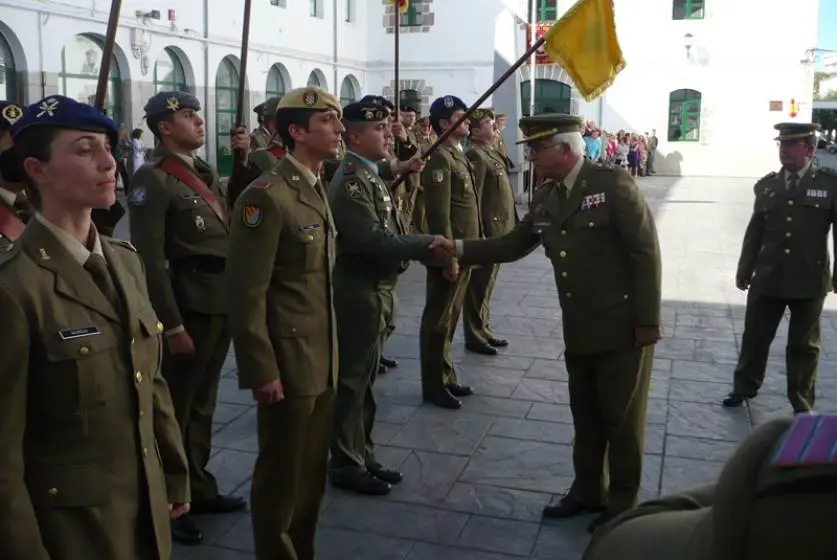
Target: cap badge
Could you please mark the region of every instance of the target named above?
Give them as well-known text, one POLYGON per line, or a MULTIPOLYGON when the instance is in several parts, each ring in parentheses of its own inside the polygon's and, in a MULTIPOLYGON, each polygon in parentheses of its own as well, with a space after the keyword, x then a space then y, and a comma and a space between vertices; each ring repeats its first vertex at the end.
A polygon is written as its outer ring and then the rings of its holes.
POLYGON ((23 114, 22 109, 16 105, 9 105, 4 108, 2 112, 2 116, 8 123, 13 125, 16 121, 20 119, 23 114))
POLYGON ((484 113, 482 109, 478 109, 474 111, 472 115, 473 119, 478 120, 482 119, 484 115, 484 113))
POLYGON ((307 91, 303 96, 303 104, 308 107, 311 107, 317 103, 318 97, 317 93, 314 91, 307 91))
POLYGON ((36 116, 36 118, 40 118, 46 115, 53 117, 59 103, 59 100, 52 98, 48 98, 41 103, 39 107, 40 111, 36 116))
POLYGON ((444 106, 449 109, 453 108, 454 104, 454 99, 450 96, 446 96, 444 99, 444 106))
POLYGON ((166 107, 170 112, 176 112, 180 108, 179 104, 179 100, 174 96, 167 98, 166 103, 166 107))
POLYGON ((370 109, 366 109, 364 113, 364 119, 367 120, 373 120, 375 116, 375 111, 370 109))

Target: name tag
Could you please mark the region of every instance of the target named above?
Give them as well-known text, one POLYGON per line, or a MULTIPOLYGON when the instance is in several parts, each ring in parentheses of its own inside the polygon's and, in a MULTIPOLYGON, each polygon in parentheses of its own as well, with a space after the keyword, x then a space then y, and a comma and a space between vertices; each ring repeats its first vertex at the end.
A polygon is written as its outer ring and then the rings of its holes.
POLYGON ((76 328, 60 330, 58 334, 62 340, 71 340, 101 334, 100 330, 94 326, 88 327, 76 328))

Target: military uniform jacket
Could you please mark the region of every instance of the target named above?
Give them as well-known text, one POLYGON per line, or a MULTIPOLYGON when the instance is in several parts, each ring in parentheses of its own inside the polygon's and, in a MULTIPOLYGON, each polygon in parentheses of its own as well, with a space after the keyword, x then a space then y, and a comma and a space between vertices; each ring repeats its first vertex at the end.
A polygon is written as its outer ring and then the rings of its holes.
POLYGON ((149 300, 140 258, 129 244, 100 236, 103 252, 126 307, 121 313, 104 297, 90 275, 48 227, 34 218, 12 249, 0 256, 0 311, 4 324, 4 343, 0 358, 0 445, 4 451, 0 458, 0 556, 5 560, 137 560, 136 518, 140 519, 151 532, 143 542, 163 558, 169 558, 171 551, 168 503, 189 501, 188 470, 166 383, 160 374, 162 328, 149 300))
POLYGON ((627 172, 619 168, 585 161, 566 201, 560 202, 555 182, 546 184, 535 193, 530 211, 511 232, 500 238, 481 241, 464 241, 462 261, 465 265, 495 262, 509 262, 523 257, 542 243, 553 266, 562 310, 566 351, 579 354, 593 354, 630 348, 634 343, 635 326, 659 326, 661 310, 661 268, 659 244, 653 216, 636 184, 627 172))
POLYGON ((475 189, 470 162, 456 144, 449 142, 442 146, 430 157, 421 177, 421 181, 425 188, 425 210, 429 233, 457 239, 476 239, 482 237, 482 226, 480 218, 478 195, 475 189))
MULTIPOLYGON (((400 161, 407 161, 421 151, 421 147, 415 134, 412 130, 406 130, 406 140, 396 140, 396 155, 400 161)), ((405 180, 405 185, 408 192, 412 193, 419 187, 420 181, 420 174, 414 173, 410 173, 405 180)))
POLYGON ((322 189, 308 178, 292 157, 285 156, 276 167, 248 186, 238 199, 232 212, 230 250, 228 265, 229 297, 234 301, 229 314, 241 388, 258 388, 277 378, 281 379, 286 396, 315 396, 335 385, 337 372, 337 337, 334 317, 332 272, 336 252, 334 220, 322 189))
POLYGON ((384 182, 371 166, 353 154, 348 152, 330 185, 328 195, 338 234, 337 240, 338 252, 336 267, 336 274, 346 273, 366 279, 373 283, 380 282, 394 284, 399 273, 407 269, 404 261, 425 259, 434 236, 426 235, 404 235, 405 227, 396 207, 384 182))
POLYGON ((155 152, 155 159, 143 166, 134 176, 129 202, 131 234, 132 240, 145 264, 151 300, 167 331, 183 324, 180 309, 212 314, 226 314, 227 306, 224 270, 228 247, 229 229, 226 202, 219 188, 217 175, 206 162, 194 157, 193 164, 160 146, 155 152), (186 168, 187 173, 207 187, 223 210, 223 216, 219 216, 208 199, 176 177, 158 167, 167 158, 186 168))
POLYGON ((250 147, 251 151, 254 151, 268 147, 271 143, 271 135, 266 129, 260 126, 250 134, 250 147))
POLYGON ((248 156, 248 167, 257 170, 259 174, 267 172, 277 165, 279 161, 285 154, 285 149, 277 141, 272 141, 269 145, 261 149, 250 152, 248 156))
POLYGON ((8 249, 13 242, 20 236, 26 223, 31 215, 26 208, 15 208, 15 198, 17 195, 0 187, 0 251, 4 251, 8 249))
POLYGON ((499 237, 512 230, 518 220, 514 198, 505 161, 497 150, 491 147, 479 144, 473 144, 466 154, 471 163, 480 205, 481 220, 486 237, 499 237))
POLYGON ((751 280, 750 289, 763 295, 791 299, 803 299, 823 297, 831 288, 832 272, 827 246, 829 228, 837 221, 837 172, 828 168, 814 170, 813 166, 799 179, 797 189, 787 191, 784 171, 769 174, 756 183, 754 210, 744 236, 737 274, 740 279, 751 280))

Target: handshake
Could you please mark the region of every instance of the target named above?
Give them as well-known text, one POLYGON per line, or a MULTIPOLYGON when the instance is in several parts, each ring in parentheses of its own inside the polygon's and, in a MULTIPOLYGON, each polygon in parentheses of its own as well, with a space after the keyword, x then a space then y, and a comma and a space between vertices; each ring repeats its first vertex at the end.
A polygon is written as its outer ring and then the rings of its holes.
POLYGON ((458 277, 459 271, 459 266, 457 260, 457 249, 455 241, 446 238, 440 235, 435 235, 432 241, 428 247, 428 255, 424 262, 427 266, 442 267, 445 269, 443 273, 446 279, 452 282, 458 277))

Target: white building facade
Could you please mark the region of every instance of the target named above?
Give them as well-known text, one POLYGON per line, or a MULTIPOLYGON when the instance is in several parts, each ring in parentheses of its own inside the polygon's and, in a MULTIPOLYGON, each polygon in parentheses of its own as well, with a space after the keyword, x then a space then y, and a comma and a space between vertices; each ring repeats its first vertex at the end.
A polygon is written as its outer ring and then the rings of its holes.
MULTIPOLYGON (((589 104, 579 97, 565 71, 553 64, 535 65, 535 109, 577 113, 610 131, 657 132, 660 142, 657 167, 660 174, 758 176, 778 166, 772 126, 779 121, 811 119, 813 65, 802 60, 816 38, 818 0, 798 0, 793 3, 793 25, 788 25, 788 3, 753 0, 641 0, 615 0, 617 28, 627 65, 610 90, 589 104)), ((193 92, 202 101, 207 130, 206 156, 224 174, 231 168, 228 132, 235 118, 243 11, 242 0, 123 0, 106 105, 109 114, 128 129, 143 126, 143 105, 156 90, 177 89, 193 92)), ((265 99, 307 84, 320 84, 347 103, 369 93, 394 95, 394 11, 388 0, 253 0, 244 105, 253 126, 255 118, 250 109, 265 99)), ((525 51, 529 0, 411 0, 408 12, 400 16, 400 97, 426 111, 433 98, 450 93, 472 103, 525 51)), ((56 92, 88 102, 94 96, 111 0, 0 0, 0 98, 27 103, 56 92)), ((530 67, 525 63, 484 103, 508 115, 507 145, 517 141, 516 118, 528 112, 530 67)), ((539 18, 549 22, 561 16, 574 2, 570 0, 537 0, 539 18)), ((510 155, 520 163, 522 152, 510 155)))

